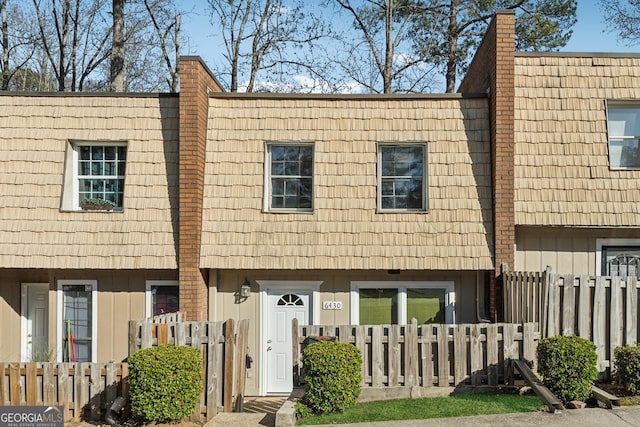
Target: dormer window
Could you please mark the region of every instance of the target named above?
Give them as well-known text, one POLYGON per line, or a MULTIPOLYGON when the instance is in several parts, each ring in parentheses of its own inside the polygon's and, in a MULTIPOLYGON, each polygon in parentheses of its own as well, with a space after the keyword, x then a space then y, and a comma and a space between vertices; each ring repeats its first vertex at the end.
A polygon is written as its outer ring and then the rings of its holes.
POLYGON ((123 145, 78 145, 76 149, 78 156, 78 199, 81 204, 83 200, 103 200, 112 202, 115 208, 122 208, 123 201, 124 184, 127 146, 123 145))
POLYGON ((125 171, 127 160, 127 141, 70 141, 67 148, 64 184, 61 205, 61 210, 74 211, 122 211, 124 204, 124 193, 125 171))
POLYGON ((611 169, 640 169, 640 106, 634 105, 615 104, 608 106, 608 126, 609 148, 609 163, 611 169))

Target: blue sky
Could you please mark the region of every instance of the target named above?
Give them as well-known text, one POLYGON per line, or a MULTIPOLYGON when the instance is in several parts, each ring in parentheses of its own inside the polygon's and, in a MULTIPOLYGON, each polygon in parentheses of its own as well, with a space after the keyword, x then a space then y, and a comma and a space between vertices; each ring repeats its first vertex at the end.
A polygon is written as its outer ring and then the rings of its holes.
POLYGON ((579 0, 577 10, 577 23, 573 28, 573 34, 571 40, 562 50, 568 52, 640 52, 640 46, 628 47, 616 40, 616 35, 606 31, 601 12, 597 4, 596 0, 579 0))
MULTIPOLYGON (((577 22, 573 29, 573 34, 568 44, 561 50, 567 52, 640 52, 640 45, 630 47, 617 41, 616 35, 606 30, 597 0, 578 0, 577 15, 577 22)), ((183 17, 182 28, 183 35, 189 38, 183 42, 182 51, 184 55, 196 55, 202 57, 205 63, 212 69, 222 64, 222 57, 221 53, 224 48, 221 38, 214 35, 214 29, 211 25, 208 14, 208 4, 203 0, 179 0, 186 9, 192 8, 192 12, 183 17)))
MULTIPOLYGON (((640 52, 640 46, 629 47, 617 42, 615 34, 606 32, 601 13, 596 0, 579 0, 577 9, 578 21, 573 30, 573 35, 567 46, 561 50, 569 52, 640 52)), ((213 35, 213 31, 209 22, 206 3, 202 0, 183 0, 185 4, 193 4, 194 12, 185 17, 182 27, 185 34, 189 36, 191 46, 183 46, 191 51, 185 53, 202 56, 205 61, 214 57, 212 50, 219 46, 213 35)))

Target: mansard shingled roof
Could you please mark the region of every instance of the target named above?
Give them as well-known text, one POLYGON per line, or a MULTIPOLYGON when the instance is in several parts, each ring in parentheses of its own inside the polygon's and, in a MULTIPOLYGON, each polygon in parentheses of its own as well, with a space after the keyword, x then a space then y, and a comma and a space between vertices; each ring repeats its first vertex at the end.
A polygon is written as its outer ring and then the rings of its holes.
POLYGON ((590 226, 640 226, 640 171, 609 169, 606 105, 609 100, 640 99, 640 54, 565 54, 561 53, 531 54, 516 54, 515 75, 515 206, 516 224, 527 225, 590 226))
POLYGON ((24 95, 10 93, 0 98, 0 268, 26 268, 167 269, 176 268, 174 229, 177 175, 178 125, 178 106, 176 97, 151 95, 144 96, 126 95, 92 96, 71 94, 57 95, 34 94, 24 95), (70 140, 87 141, 127 141, 128 147, 124 211, 109 213, 67 212, 61 209, 66 152, 70 140))
POLYGON ((209 130, 206 161, 201 268, 291 269, 450 269, 471 270, 492 268, 491 174, 490 167, 488 110, 486 97, 463 98, 459 95, 432 97, 241 96, 213 95, 210 99, 209 130), (379 142, 426 142, 428 150, 429 213, 380 213, 376 212, 377 164, 377 146, 379 142), (309 141, 315 144, 314 213, 262 213, 264 180, 265 143, 270 141, 309 141))

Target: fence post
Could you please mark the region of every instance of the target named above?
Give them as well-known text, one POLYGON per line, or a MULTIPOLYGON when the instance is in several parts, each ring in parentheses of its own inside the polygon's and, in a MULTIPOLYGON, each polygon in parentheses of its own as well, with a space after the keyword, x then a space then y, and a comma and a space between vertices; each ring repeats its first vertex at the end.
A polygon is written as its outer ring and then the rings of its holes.
POLYGON ((509 322, 513 321, 513 306, 514 302, 512 297, 514 293, 513 290, 513 283, 509 280, 508 263, 501 263, 500 267, 503 292, 503 316, 505 321, 509 322))
POLYGON ((539 325, 540 332, 541 334, 541 338, 544 338, 548 336, 548 327, 547 323, 549 314, 549 296, 551 277, 551 267, 547 266, 544 273, 542 291, 542 304, 540 312, 539 325))
POLYGON ((248 330, 249 326, 248 319, 243 319, 238 322, 237 341, 237 369, 234 389, 236 390, 234 412, 243 412, 244 397, 246 377, 246 353, 248 337, 248 330))
POLYGON ((636 345, 637 341, 637 327, 636 318, 638 311, 637 282, 637 278, 634 276, 628 276, 626 283, 626 302, 627 300, 626 314, 625 345, 636 345))
POLYGON ((132 356, 138 348, 138 344, 137 342, 138 338, 139 322, 131 320, 129 322, 129 336, 128 343, 129 347, 128 356, 132 356))
POLYGON ((224 412, 232 412, 233 406, 233 382, 235 353, 235 323, 233 319, 228 319, 225 324, 225 336, 224 369, 223 394, 223 400, 224 412))

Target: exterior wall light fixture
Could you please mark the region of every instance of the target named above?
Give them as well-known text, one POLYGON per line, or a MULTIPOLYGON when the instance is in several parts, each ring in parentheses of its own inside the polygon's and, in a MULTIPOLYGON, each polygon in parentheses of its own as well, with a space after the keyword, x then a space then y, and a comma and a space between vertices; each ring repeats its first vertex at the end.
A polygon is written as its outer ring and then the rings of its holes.
POLYGON ((250 296, 251 290, 250 283, 246 276, 240 288, 240 296, 243 298, 247 298, 250 296))

